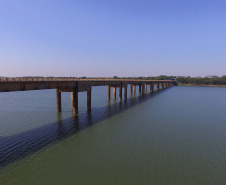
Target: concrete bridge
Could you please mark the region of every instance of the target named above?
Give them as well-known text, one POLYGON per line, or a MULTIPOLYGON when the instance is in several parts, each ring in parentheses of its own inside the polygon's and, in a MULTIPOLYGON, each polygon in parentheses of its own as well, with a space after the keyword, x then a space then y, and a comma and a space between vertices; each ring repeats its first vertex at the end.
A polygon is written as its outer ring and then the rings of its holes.
POLYGON ((61 103, 61 92, 71 92, 72 102, 72 109, 73 113, 78 114, 78 92, 82 92, 87 91, 87 107, 88 111, 91 111, 91 94, 92 86, 108 86, 107 99, 110 100, 111 98, 111 88, 113 88, 113 98, 116 99, 117 87, 119 90, 119 102, 123 101, 122 100, 122 88, 124 88, 124 100, 127 101, 127 86, 130 85, 130 95, 135 94, 137 86, 139 89, 139 96, 144 95, 147 91, 147 86, 150 85, 150 93, 154 93, 154 85, 157 85, 157 92, 161 89, 167 88, 173 85, 175 81, 171 80, 149 80, 127 79, 100 78, 0 78, 0 92, 20 91, 35 90, 52 89, 56 89, 57 105, 57 112, 62 112, 61 103))

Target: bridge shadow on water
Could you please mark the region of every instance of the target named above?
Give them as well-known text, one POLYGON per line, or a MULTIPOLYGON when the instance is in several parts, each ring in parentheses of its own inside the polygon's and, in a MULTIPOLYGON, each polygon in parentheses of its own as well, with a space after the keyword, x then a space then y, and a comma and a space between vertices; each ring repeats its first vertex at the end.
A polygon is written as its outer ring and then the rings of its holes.
POLYGON ((88 127, 96 124, 119 113, 135 106, 167 90, 166 89, 163 91, 155 92, 151 94, 147 94, 141 97, 136 97, 128 98, 126 102, 124 100, 120 103, 109 103, 107 106, 99 108, 92 108, 92 111, 89 113, 81 113, 77 116, 72 114, 72 117, 62 120, 61 118, 61 114, 58 114, 58 121, 51 123, 41 127, 11 136, 7 137, 0 137, 0 169, 11 163, 24 157, 32 153, 39 151, 45 147, 55 143, 64 139, 65 138, 75 134, 88 127))

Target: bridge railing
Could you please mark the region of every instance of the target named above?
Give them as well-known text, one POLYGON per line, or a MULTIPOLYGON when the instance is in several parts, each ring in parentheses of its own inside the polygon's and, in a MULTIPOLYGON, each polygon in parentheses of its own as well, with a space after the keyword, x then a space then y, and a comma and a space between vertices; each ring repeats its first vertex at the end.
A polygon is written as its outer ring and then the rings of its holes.
POLYGON ((67 77, 27 77, 9 78, 1 78, 0 76, 0 82, 40 82, 47 81, 45 82, 58 81, 171 81, 171 82, 175 80, 148 80, 127 78, 85 78, 67 77))

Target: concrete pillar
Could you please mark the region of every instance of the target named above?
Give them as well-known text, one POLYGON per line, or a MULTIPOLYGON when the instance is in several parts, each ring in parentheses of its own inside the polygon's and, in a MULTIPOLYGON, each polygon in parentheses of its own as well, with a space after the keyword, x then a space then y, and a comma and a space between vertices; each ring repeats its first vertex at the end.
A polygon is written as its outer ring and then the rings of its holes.
POLYGON ((127 85, 125 85, 124 88, 124 100, 127 101, 127 85))
POLYGON ((147 84, 144 84, 144 89, 145 87, 144 92, 147 92, 147 84))
POLYGON ((164 89, 164 82, 162 82, 162 89, 164 89))
POLYGON ((61 93, 59 88, 56 89, 57 101, 57 112, 61 112, 62 111, 61 104, 61 93))
POLYGON ((116 90, 117 90, 115 86, 114 89, 114 97, 112 98, 116 99, 116 90))
POLYGON ((87 91, 87 110, 90 111, 91 111, 91 87, 90 90, 87 91))
POLYGON ((145 88, 146 84, 142 84, 142 97, 145 93, 145 92, 146 86, 145 88))
POLYGON ((123 101, 122 100, 122 85, 120 85, 119 88, 119 102, 123 101))
POLYGON ((133 93, 133 86, 134 85, 130 84, 130 89, 131 87, 130 92, 131 97, 133 93))
POLYGON ((139 96, 141 96, 141 82, 139 85, 139 96))
POLYGON ((136 85, 134 85, 134 96, 136 93, 136 85))
POLYGON ((154 86, 153 81, 150 85, 150 93, 153 93, 154 89, 154 86))
POLYGON ((78 114, 78 89, 77 88, 75 89, 74 90, 71 94, 72 100, 72 109, 73 113, 78 114))
POLYGON ((108 102, 110 100, 111 94, 111 88, 112 87, 108 86, 108 102))
POLYGON ((158 81, 157 86, 157 91, 159 91, 159 86, 160 86, 158 81))

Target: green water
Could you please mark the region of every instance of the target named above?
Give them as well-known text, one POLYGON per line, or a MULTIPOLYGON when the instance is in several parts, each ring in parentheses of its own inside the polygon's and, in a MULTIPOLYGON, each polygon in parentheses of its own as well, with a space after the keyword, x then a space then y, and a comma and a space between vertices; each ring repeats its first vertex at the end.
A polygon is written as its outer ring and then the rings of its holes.
MULTIPOLYGON (((19 184, 24 185, 48 185, 52 184, 59 185, 65 184, 92 185, 182 185, 226 185, 226 88, 204 87, 172 87, 152 95, 148 95, 143 99, 137 99, 133 106, 129 106, 125 109, 100 120, 98 123, 85 128, 80 131, 40 148, 40 149, 10 163, 4 166, 0 171, 0 185, 15 185, 19 184)), ((105 97, 107 93, 101 90, 96 93, 103 94, 99 96, 105 97)), ((105 105, 105 98, 101 104, 96 103, 96 107, 105 105)), ((102 112, 94 110, 95 115, 102 112)), ((63 113, 69 117, 70 113, 63 113)), ((8 120, 2 115, 6 122, 8 120)), ((39 113, 40 116, 45 113, 39 113)), ((49 117, 53 116, 49 113, 49 117)))

